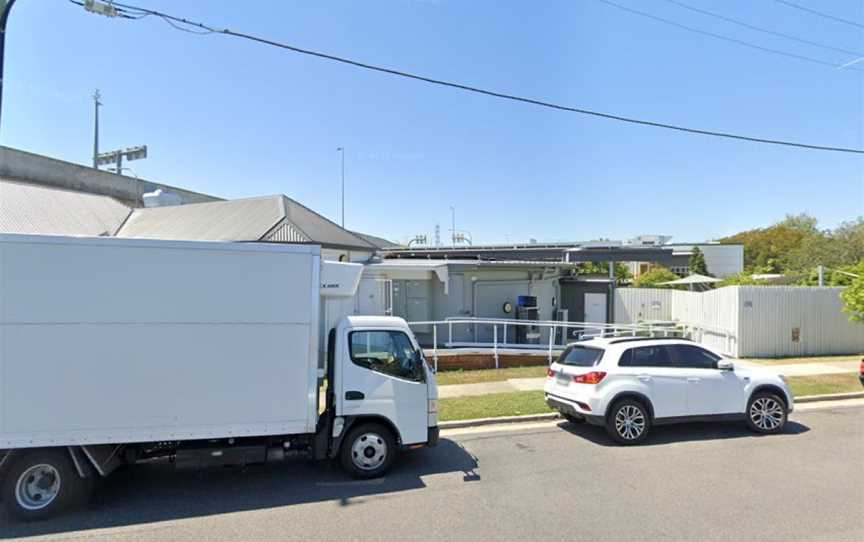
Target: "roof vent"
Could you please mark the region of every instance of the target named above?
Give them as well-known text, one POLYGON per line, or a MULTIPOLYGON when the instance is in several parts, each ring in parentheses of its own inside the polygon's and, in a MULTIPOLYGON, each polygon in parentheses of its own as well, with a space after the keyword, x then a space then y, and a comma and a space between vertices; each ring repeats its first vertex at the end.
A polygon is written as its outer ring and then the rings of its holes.
POLYGON ((155 191, 143 194, 142 199, 143 199, 144 207, 148 208, 157 207, 175 206, 183 204, 181 196, 173 192, 166 191, 160 188, 155 191))

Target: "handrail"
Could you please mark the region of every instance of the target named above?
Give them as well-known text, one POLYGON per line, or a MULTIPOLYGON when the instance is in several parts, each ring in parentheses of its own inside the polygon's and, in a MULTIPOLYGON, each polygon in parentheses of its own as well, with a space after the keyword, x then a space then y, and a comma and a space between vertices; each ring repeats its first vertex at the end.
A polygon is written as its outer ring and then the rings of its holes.
POLYGON ((442 346, 449 347, 467 346, 472 347, 491 347, 496 369, 500 367, 499 358, 499 347, 510 347, 546 349, 547 359, 551 364, 555 346, 562 347, 569 343, 566 331, 574 328, 580 332, 577 340, 598 337, 634 336, 644 334, 648 336, 685 336, 687 332, 678 322, 616 324, 593 322, 568 322, 544 320, 520 320, 501 318, 450 317, 443 320, 421 321, 408 322, 408 326, 432 326, 434 369, 438 370, 438 325, 446 326, 447 336, 442 346), (492 341, 462 342, 453 340, 453 326, 460 324, 473 325, 475 334, 478 326, 491 326, 492 341), (538 329, 537 343, 511 343, 507 341, 507 330, 509 326, 526 326, 538 329), (540 341, 544 330, 548 335, 548 344, 543 345, 540 341), (499 327, 502 327, 503 342, 499 342, 499 327), (562 341, 558 340, 560 334, 562 341))

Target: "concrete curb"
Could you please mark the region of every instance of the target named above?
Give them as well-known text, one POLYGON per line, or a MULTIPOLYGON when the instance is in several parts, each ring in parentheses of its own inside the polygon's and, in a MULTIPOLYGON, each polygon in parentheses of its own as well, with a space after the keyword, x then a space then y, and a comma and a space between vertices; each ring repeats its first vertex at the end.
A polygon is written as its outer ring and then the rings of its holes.
MULTIPOLYGON (((482 426, 500 424, 506 424, 552 420, 556 419, 561 416, 557 413, 545 413, 530 415, 484 418, 443 422, 439 423, 438 427, 442 430, 482 426)), ((864 391, 858 392, 831 394, 804 396, 795 398, 795 403, 798 404, 825 401, 847 400, 864 398, 864 391)))
POLYGON ((856 392, 832 394, 814 395, 798 397, 795 398, 795 403, 806 403, 824 401, 855 399, 864 398, 864 391, 860 392, 856 392))
POLYGON ((444 422, 440 422, 438 426, 441 430, 499 424, 505 424, 527 422, 543 421, 556 419, 560 417, 558 413, 545 413, 530 415, 486 418, 463 420, 444 422))

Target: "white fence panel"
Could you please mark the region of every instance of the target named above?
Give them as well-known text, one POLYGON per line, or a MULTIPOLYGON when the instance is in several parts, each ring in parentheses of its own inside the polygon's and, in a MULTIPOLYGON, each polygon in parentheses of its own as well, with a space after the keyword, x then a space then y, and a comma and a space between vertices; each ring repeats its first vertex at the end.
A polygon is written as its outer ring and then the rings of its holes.
POLYGON ((737 287, 729 287, 703 292, 675 291, 673 295, 672 316, 674 320, 693 328, 693 338, 703 344, 729 355, 738 356, 737 344, 738 310, 738 294, 737 287))
POLYGON ((637 288, 620 288, 615 290, 614 303, 615 303, 614 316, 615 323, 629 324, 649 320, 672 320, 672 298, 673 290, 665 289, 637 288))
POLYGON ((842 312, 842 302, 839 296, 843 289, 834 287, 770 287, 749 286, 740 288, 739 357, 773 357, 782 356, 848 354, 864 352, 864 325, 853 323, 848 320, 848 314, 842 312))

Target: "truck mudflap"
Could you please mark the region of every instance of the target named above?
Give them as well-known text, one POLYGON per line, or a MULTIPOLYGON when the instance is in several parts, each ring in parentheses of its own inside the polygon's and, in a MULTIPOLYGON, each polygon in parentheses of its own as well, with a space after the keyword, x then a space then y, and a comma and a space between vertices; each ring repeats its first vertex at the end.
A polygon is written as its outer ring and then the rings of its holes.
POLYGON ((433 447, 438 445, 440 438, 440 431, 438 426, 428 427, 427 446, 433 447))

